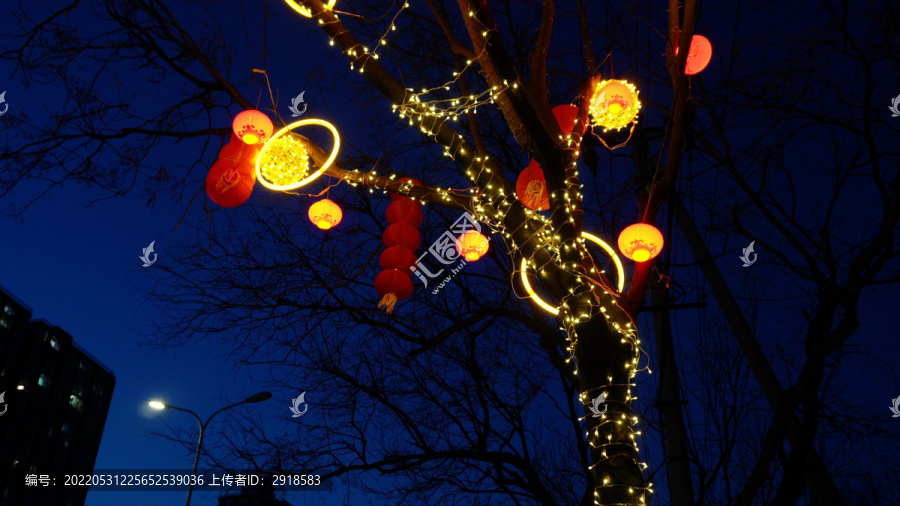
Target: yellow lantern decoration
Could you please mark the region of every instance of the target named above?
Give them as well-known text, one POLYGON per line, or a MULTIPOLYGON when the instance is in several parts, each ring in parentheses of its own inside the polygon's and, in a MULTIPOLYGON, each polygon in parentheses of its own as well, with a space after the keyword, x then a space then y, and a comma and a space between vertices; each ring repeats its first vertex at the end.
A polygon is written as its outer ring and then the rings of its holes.
MULTIPOLYGON (((590 233, 582 232, 581 236, 604 249, 616 266, 618 278, 617 288, 620 293, 623 291, 625 277, 623 264, 611 246, 604 241, 590 233)), ((540 307, 552 315, 558 315, 558 309, 541 299, 534 290, 531 285, 527 275, 528 265, 528 260, 523 258, 520 271, 520 279, 528 294, 535 302, 540 307)))
POLYGON ((309 218, 317 227, 323 230, 327 230, 337 225, 342 220, 342 211, 338 204, 326 198, 314 203, 309 210, 309 218))
POLYGON ((258 156, 256 163, 256 176, 260 183, 270 189, 282 191, 292 190, 308 184, 316 179, 335 161, 340 145, 340 139, 336 128, 329 122, 317 119, 304 119, 288 125, 277 132, 263 147, 258 156), (290 134, 291 130, 304 125, 316 125, 325 127, 332 132, 334 139, 332 152, 323 165, 311 173, 308 156, 300 141, 290 134))
POLYGON ((487 238, 474 230, 466 232, 459 237, 456 242, 456 248, 460 255, 464 256, 468 261, 476 261, 488 252, 489 247, 489 243, 487 238))
POLYGON ((628 125, 636 120, 642 104, 638 99, 638 92, 633 85, 623 80, 605 80, 598 84, 594 91, 589 110, 594 124, 604 128, 604 132, 613 129, 618 130, 628 125))
MULTIPOLYGON (((301 15, 308 18, 312 18, 312 14, 309 9, 298 4, 293 0, 285 0, 285 3, 295 11, 301 15)), ((336 0, 329 0, 326 6, 326 9, 332 9, 336 2, 336 0)))
POLYGON ((637 262, 646 262, 659 255, 662 249, 664 242, 662 233, 655 227, 651 225, 642 223, 638 223, 626 227, 620 234, 618 241, 618 245, 620 250, 624 256, 637 262))

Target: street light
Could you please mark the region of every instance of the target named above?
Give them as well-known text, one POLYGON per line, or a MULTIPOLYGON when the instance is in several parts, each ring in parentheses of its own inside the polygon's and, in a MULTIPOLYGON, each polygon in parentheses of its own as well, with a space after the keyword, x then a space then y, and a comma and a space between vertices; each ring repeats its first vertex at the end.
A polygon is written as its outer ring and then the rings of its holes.
POLYGON ((194 460, 186 503, 186 506, 190 506, 194 481, 202 446, 204 433, 207 426, 213 417, 219 413, 231 408, 248 403, 254 403, 264 401, 272 398, 272 394, 268 391, 264 391, 253 395, 237 403, 223 407, 215 412, 204 422, 202 422, 200 416, 190 410, 173 406, 154 399, 148 403, 150 407, 157 410, 172 409, 188 413, 194 416, 198 422, 200 430, 199 434, 199 438, 194 460))

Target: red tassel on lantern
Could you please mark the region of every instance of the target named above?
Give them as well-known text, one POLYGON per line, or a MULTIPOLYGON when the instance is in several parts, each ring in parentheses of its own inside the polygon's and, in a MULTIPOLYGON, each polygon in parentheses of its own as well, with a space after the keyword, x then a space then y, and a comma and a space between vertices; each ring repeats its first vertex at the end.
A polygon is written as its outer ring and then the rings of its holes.
POLYGON ((541 211, 549 209, 549 196, 545 179, 541 166, 533 159, 528 167, 520 173, 516 183, 516 188, 517 194, 521 202, 528 208, 541 211))
POLYGON ((251 163, 245 161, 235 165, 232 161, 219 160, 211 167, 206 180, 207 193, 213 202, 223 207, 235 207, 239 206, 249 199, 256 180, 254 168, 251 163))
POLYGON ((413 284, 408 274, 396 269, 389 269, 383 271, 377 275, 374 281, 374 286, 378 295, 382 299, 378 304, 379 309, 383 307, 390 314, 399 300, 403 300, 411 296, 413 289, 413 284))

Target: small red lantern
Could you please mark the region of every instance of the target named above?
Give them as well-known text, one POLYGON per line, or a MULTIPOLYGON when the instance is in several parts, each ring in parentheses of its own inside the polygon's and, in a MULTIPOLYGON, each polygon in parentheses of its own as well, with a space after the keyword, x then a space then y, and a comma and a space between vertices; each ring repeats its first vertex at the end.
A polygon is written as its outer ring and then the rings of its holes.
MULTIPOLYGON (((562 132, 563 136, 567 136, 574 131, 575 123, 578 118, 579 109, 575 106, 567 104, 562 104, 553 108, 552 111, 562 132)), ((586 124, 582 124, 578 135, 584 135, 587 126, 586 124)))
MULTIPOLYGON (((712 54, 712 49, 710 41, 704 36, 696 34, 692 37, 688 55, 686 61, 684 75, 695 75, 705 69, 711 60, 712 54)), ((676 45, 675 53, 676 57, 678 53, 678 48, 676 45)))
POLYGON ((408 198, 396 200, 389 205, 386 212, 387 220, 389 224, 393 224, 399 222, 407 223, 417 228, 422 224, 423 218, 423 213, 420 204, 408 198))
POLYGON ((308 213, 311 221, 319 228, 323 230, 327 230, 337 225, 342 220, 342 211, 338 204, 326 198, 316 202, 311 206, 308 213))
POLYGON ((249 199, 256 180, 252 164, 248 163, 240 163, 236 165, 232 161, 219 160, 211 167, 206 180, 206 189, 211 200, 222 207, 238 207, 249 199))
POLYGON ((516 188, 517 194, 521 202, 528 208, 541 211, 549 209, 549 199, 545 177, 542 169, 536 160, 532 160, 528 167, 521 172, 516 183, 516 188))
POLYGON ((624 256, 637 262, 643 262, 648 261, 658 256, 662 249, 664 243, 663 236, 657 228, 651 225, 642 223, 627 226, 620 234, 618 241, 618 245, 620 250, 624 256))
POLYGON ((465 233, 458 238, 456 242, 456 248, 460 255, 464 256, 468 261, 476 261, 485 254, 486 254, 489 248, 489 242, 486 237, 473 230, 465 233))
POLYGON ((271 138, 274 130, 274 126, 271 120, 263 113, 257 110, 245 110, 237 115, 233 122, 233 130, 237 137, 250 146, 271 138))
MULTIPOLYGON (((413 178, 407 177, 398 179, 398 182, 409 182, 415 185, 422 186, 422 183, 418 180, 413 178)), ((405 196, 396 194, 394 193, 390 193, 390 197, 392 201, 407 199, 405 200, 411 200, 410 198, 405 196)))
POLYGON ((416 251, 419 247, 421 243, 421 238, 417 229, 408 223, 400 222, 391 225, 386 229, 383 235, 383 241, 388 248, 395 246, 402 246, 412 251, 416 251))
POLYGON ((394 246, 388 248, 383 251, 379 258, 379 265, 384 270, 394 269, 409 273, 411 272, 409 268, 416 264, 417 259, 414 252, 402 246, 394 246))
POLYGON ((408 274, 396 269, 389 269, 383 271, 377 275, 374 281, 374 286, 378 295, 381 299, 378 304, 378 308, 384 307, 389 315, 393 310, 398 300, 403 300, 411 296, 413 289, 413 284, 408 274))

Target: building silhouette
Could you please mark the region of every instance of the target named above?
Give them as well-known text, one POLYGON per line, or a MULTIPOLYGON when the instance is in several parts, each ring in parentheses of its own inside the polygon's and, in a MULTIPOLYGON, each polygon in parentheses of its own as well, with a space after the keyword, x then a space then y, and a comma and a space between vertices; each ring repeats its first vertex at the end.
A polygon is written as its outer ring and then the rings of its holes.
POLYGON ((84 504, 88 487, 64 486, 63 474, 90 474, 93 469, 115 384, 115 377, 111 371, 74 342, 71 336, 63 330, 41 319, 31 320, 32 310, 0 286, 0 388, 5 404, 0 404, 0 466, 0 505, 18 505, 79 506, 84 504), (36 486, 26 486, 26 475, 42 478, 36 486))

